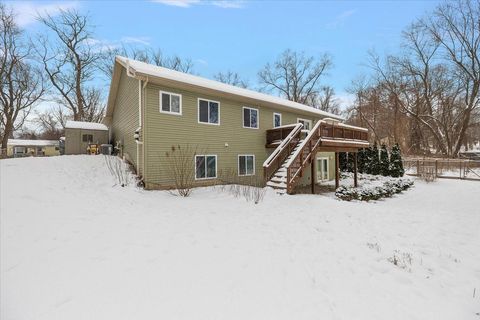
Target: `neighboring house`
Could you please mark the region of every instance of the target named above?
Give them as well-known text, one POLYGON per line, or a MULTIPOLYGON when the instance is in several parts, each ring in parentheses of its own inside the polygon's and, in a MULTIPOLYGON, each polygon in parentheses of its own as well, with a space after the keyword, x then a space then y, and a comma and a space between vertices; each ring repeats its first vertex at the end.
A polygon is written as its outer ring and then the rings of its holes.
POLYGON ((7 156, 10 157, 38 156, 53 156, 60 155, 59 146, 59 140, 36 140, 14 139, 9 139, 7 145, 7 156))
POLYGON ((264 181, 269 185, 291 193, 298 184, 310 184, 314 189, 314 183, 338 177, 335 168, 340 150, 354 152, 368 145, 368 130, 341 124, 341 117, 304 105, 280 98, 125 58, 116 57, 104 123, 110 128, 111 142, 122 156, 132 163, 143 180, 147 189, 165 189, 174 187, 174 179, 167 153, 171 153, 173 148, 189 146, 197 150, 196 155, 191 154, 191 169, 195 170, 195 186, 210 185, 225 181, 230 174, 250 182, 252 177, 264 181))
POLYGON ((78 121, 67 121, 65 126, 64 151, 66 155, 77 154, 87 154, 87 149, 89 144, 106 144, 109 140, 108 128, 104 124, 78 121))

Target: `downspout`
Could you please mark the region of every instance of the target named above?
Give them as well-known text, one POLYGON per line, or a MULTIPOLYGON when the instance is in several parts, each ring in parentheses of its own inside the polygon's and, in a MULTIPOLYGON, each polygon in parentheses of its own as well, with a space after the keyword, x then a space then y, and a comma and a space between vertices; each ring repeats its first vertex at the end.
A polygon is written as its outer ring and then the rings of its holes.
POLYGON ((143 139, 142 124, 142 107, 141 109, 142 103, 142 80, 138 78, 138 127, 136 131, 136 135, 138 131, 138 133, 139 137, 135 139, 136 145, 136 163, 138 168, 137 173, 141 172, 140 171, 140 159, 139 155, 140 151, 140 145, 143 144, 143 139))
MULTIPOLYGON (((144 142, 145 134, 146 133, 143 127, 145 126, 143 126, 145 119, 146 99, 146 94, 145 92, 149 79, 147 76, 143 84, 143 90, 142 109, 141 107, 142 115, 141 119, 142 123, 142 143, 144 142)), ((144 182, 145 183, 146 172, 145 161, 145 144, 143 144, 142 151, 142 167, 143 171, 142 174, 144 182)))

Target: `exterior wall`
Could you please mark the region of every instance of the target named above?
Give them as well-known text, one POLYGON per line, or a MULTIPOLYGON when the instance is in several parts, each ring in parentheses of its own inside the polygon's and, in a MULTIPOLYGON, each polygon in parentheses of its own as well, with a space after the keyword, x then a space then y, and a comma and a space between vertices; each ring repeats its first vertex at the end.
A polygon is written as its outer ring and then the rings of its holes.
MULTIPOLYGON (((224 177, 226 172, 233 172, 238 177, 238 154, 255 154, 255 175, 259 180, 263 180, 263 162, 274 149, 265 149, 266 135, 266 130, 273 127, 273 112, 282 113, 282 125, 296 123, 298 118, 317 120, 311 116, 298 115, 292 112, 281 111, 260 105, 251 105, 230 99, 213 96, 205 95, 200 92, 182 90, 149 83, 146 89, 145 101, 145 182, 147 188, 165 188, 173 186, 173 182, 166 154, 171 151, 172 146, 184 146, 189 145, 197 149, 197 154, 206 154, 217 155, 217 179, 202 180, 196 181, 197 185, 211 184, 224 177), (220 102, 220 125, 198 123, 198 98, 204 98, 220 102), (159 112, 159 90, 182 94, 182 115, 167 114, 159 112), (259 109, 259 129, 243 128, 243 105, 259 109)), ((194 159, 191 159, 192 167, 194 169, 194 159)))
POLYGON ((138 168, 137 159, 137 144, 134 138, 135 131, 139 126, 138 94, 139 86, 139 81, 127 76, 125 69, 122 68, 118 92, 115 101, 114 111, 111 128, 112 132, 111 142, 114 147, 120 146, 121 154, 124 157, 138 168))
MULTIPOLYGON (((328 179, 331 180, 335 179, 335 152, 317 152, 315 159, 319 158, 320 157, 324 158, 328 158, 328 179)), ((303 175, 298 184, 299 186, 303 186, 310 185, 311 183, 311 171, 310 167, 309 167, 304 170, 303 175)), ((315 183, 321 183, 321 181, 317 181, 317 164, 315 164, 315 175, 314 179, 315 183)))
POLYGON ((83 142, 82 139, 83 134, 93 134, 93 143, 103 144, 108 143, 108 131, 104 130, 95 130, 79 129, 65 128, 65 155, 78 154, 86 154, 86 150, 88 146, 88 142, 83 142))

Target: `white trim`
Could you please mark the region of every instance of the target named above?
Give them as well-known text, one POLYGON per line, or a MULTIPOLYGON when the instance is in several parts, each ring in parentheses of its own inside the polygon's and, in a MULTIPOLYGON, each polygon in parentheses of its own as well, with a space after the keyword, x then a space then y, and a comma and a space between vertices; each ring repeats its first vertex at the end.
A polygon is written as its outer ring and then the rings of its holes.
MULTIPOLYGON (((255 155, 253 154, 238 154, 237 157, 237 170, 238 176, 254 176, 256 171, 255 159, 255 155), (242 175, 241 173, 240 175, 240 158, 241 156, 248 157, 253 157, 253 172, 252 174, 248 174, 246 173, 242 175)), ((246 164, 247 162, 246 157, 245 160, 245 169, 247 173, 247 168, 246 164)))
POLYGON ((194 158, 195 179, 196 180, 207 180, 216 179, 218 175, 218 159, 217 155, 210 154, 206 155, 195 155, 194 158), (197 174, 196 159, 198 157, 205 157, 205 178, 197 178, 197 174), (215 177, 207 177, 207 169, 208 171, 207 162, 207 157, 215 157, 215 177))
POLYGON ((252 129, 259 129, 260 125, 260 113, 258 108, 243 106, 242 109, 242 126, 243 128, 252 129), (257 127, 245 127, 244 124, 244 111, 245 109, 256 110, 257 112, 257 127))
POLYGON ((166 91, 160 90, 159 93, 159 109, 160 113, 162 113, 180 116, 182 115, 182 95, 180 94, 166 91), (171 103, 171 97, 174 96, 178 96, 179 98, 179 112, 165 111, 162 108, 163 99, 162 98, 162 94, 168 94, 170 97, 170 111, 172 106, 171 103))
MULTIPOLYGON (((310 129, 309 127, 308 131, 312 130, 313 126, 313 121, 309 119, 301 118, 297 118, 297 123, 301 123, 298 121, 302 120, 300 121, 308 122, 310 125, 310 129)), ((307 129, 305 128, 304 128, 305 130, 307 129)))
POLYGON ((263 102, 282 107, 284 112, 300 112, 308 115, 335 118, 344 121, 344 118, 334 114, 317 109, 295 102, 278 97, 246 89, 241 88, 200 77, 153 65, 119 56, 114 60, 126 68, 127 72, 133 76, 148 76, 184 83, 193 86, 204 88, 251 99, 257 100, 256 104, 263 102))
POLYGON ((212 100, 199 97, 198 99, 197 97, 197 122, 200 124, 212 125, 219 126, 220 124, 221 105, 219 101, 212 100), (207 101, 208 103, 208 119, 210 122, 210 113, 209 102, 213 102, 218 104, 218 123, 204 122, 200 121, 200 100, 207 101))
POLYGON ((273 128, 277 128, 282 126, 282 114, 277 112, 274 112, 273 115, 273 128), (279 126, 275 126, 275 116, 278 115, 280 116, 280 124, 279 126))
POLYGON ((327 181, 331 180, 330 179, 330 172, 329 166, 330 168, 330 163, 329 157, 323 156, 318 156, 316 157, 317 163, 316 162, 317 167, 316 174, 315 179, 316 177, 317 182, 319 182, 318 179, 318 172, 320 168, 318 166, 318 160, 327 160, 326 171, 327 175, 327 179, 323 179, 323 176, 320 182, 327 181))

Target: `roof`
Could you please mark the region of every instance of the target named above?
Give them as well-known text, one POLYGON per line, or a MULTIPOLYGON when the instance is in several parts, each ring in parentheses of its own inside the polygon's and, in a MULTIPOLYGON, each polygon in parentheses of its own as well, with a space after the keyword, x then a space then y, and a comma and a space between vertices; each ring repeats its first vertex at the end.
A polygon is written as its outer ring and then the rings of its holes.
MULTIPOLYGON (((149 64, 139 61, 126 58, 118 55, 115 60, 115 64, 119 64, 126 68, 128 74, 135 76, 153 77, 186 84, 200 88, 204 88, 245 98, 253 99, 260 102, 265 102, 297 111, 313 115, 338 119, 344 121, 343 117, 302 104, 278 97, 251 90, 242 88, 216 81, 154 65, 149 64)), ((111 115, 113 111, 113 105, 114 97, 109 97, 109 105, 107 108, 107 115, 111 115)), ((112 88, 116 87, 115 81, 119 81, 119 77, 113 76, 110 95, 116 94, 112 88)))
POLYGON ((17 139, 9 139, 7 145, 14 146, 58 146, 60 141, 56 140, 37 140, 17 139))
POLYGON ((66 128, 71 129, 75 129, 94 130, 102 130, 106 131, 108 130, 107 126, 101 123, 88 122, 74 121, 67 121, 65 127, 66 128))

